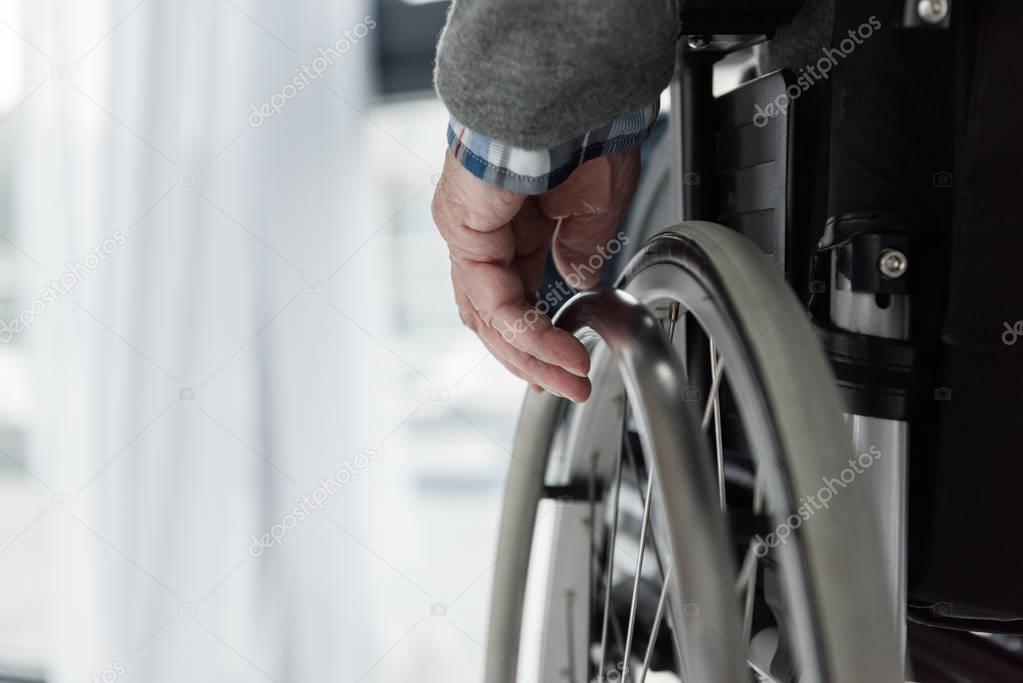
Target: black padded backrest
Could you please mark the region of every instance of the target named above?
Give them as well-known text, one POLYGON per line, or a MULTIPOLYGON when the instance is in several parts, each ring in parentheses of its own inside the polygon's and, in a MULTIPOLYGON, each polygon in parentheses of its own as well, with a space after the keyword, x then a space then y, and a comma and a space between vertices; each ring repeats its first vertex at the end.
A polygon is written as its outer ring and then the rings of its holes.
POLYGON ((716 166, 718 186, 718 221, 742 233, 774 259, 788 278, 793 266, 790 246, 792 225, 791 204, 793 169, 791 150, 795 100, 787 101, 786 89, 793 80, 787 71, 777 71, 754 80, 717 99, 716 166))

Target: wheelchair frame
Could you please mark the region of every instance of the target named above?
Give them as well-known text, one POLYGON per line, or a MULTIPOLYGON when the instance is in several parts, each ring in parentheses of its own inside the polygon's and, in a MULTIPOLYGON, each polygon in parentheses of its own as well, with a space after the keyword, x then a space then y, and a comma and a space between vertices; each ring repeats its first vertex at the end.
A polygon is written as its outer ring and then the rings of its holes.
MULTIPOLYGON (((879 141, 912 131, 918 140, 939 135, 942 124, 922 125, 910 115, 894 115, 895 125, 871 128, 875 118, 861 109, 855 126, 810 115, 812 108, 790 99, 787 107, 757 126, 754 104, 786 95, 796 78, 792 72, 774 71, 717 98, 713 93, 714 64, 735 49, 749 46, 748 34, 770 35, 793 16, 800 2, 702 0, 682 3, 684 44, 672 88, 669 130, 671 184, 676 200, 672 222, 703 220, 729 225, 771 255, 795 292, 805 300, 846 402, 846 420, 856 453, 879 447, 888 457, 877 463, 877 474, 862 482, 882 513, 882 545, 874 549, 888 561, 884 583, 895 598, 892 617, 899 626, 894 647, 908 674, 907 625, 909 620, 981 631, 982 620, 947 621, 924 606, 907 615, 910 424, 933 424, 934 406, 919 400, 928 360, 913 344, 920 310, 910 306, 914 280, 922 280, 935 249, 914 237, 912 228, 936 209, 894 182, 871 189, 848 158, 849 148, 876 132, 879 141), (829 168, 826 178, 806 168, 829 168), (815 138, 807 129, 827 132, 815 138)), ((863 70, 837 69, 825 86, 818 84, 820 98, 830 100, 832 90, 863 95, 877 89, 888 97, 904 88, 907 68, 877 77, 877 65, 899 54, 891 43, 879 46, 867 63, 873 79, 865 79, 863 70)), ((923 18, 924 4, 890 0, 864 0, 854 5, 860 13, 883 9, 900 17, 897 30, 919 30, 938 35, 949 27, 948 4, 938 21, 923 18)), ((949 637, 945 647, 963 653, 980 653, 986 646, 949 637)), ((927 43, 918 60, 937 60, 946 46, 940 38, 927 43)), ((838 1, 836 24, 854 19, 853 3, 838 1)), ((911 160, 893 164, 891 175, 919 175, 911 160)), ((1017 663, 986 671, 1018 675, 1017 663)), ((913 625, 914 641, 933 651, 931 640, 920 641, 920 628, 913 625)), ((998 667, 998 655, 989 653, 982 667, 998 667)), ((864 96, 858 106, 877 106, 877 96, 864 96)), ((923 428, 913 443, 934 437, 923 428)), ((557 491, 543 490, 536 497, 556 497, 557 491)), ((521 604, 503 606, 521 616, 521 604)), ((540 426, 547 438, 556 424, 540 426)), ((529 556, 524 555, 519 570, 526 572, 529 556)))

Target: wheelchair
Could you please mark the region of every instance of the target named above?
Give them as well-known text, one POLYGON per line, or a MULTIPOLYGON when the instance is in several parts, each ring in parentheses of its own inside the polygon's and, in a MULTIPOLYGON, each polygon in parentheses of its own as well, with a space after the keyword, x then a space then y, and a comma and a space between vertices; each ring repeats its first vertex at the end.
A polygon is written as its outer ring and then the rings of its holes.
MULTIPOLYGON (((511 462, 496 554, 485 665, 487 683, 822 681, 1023 681, 1023 592, 1013 565, 1023 528, 1011 488, 1018 472, 1011 408, 956 403, 962 390, 979 401, 979 389, 1021 366, 1012 348, 961 343, 968 300, 951 289, 1003 286, 1016 267, 1001 250, 988 250, 981 277, 963 274, 980 239, 996 245, 1007 215, 1004 184, 973 197, 952 182, 991 162, 977 147, 959 143, 992 123, 959 105, 1002 93, 1001 118, 1017 116, 1023 107, 996 77, 964 89, 962 84, 997 61, 981 53, 1006 43, 992 38, 1023 24, 1009 3, 987 2, 987 9, 935 0, 837 0, 830 50, 859 30, 861 40, 819 80, 801 82, 804 70, 748 68, 739 86, 714 95, 715 76, 725 64, 744 62, 772 36, 802 30, 800 2, 681 1, 683 31, 667 124, 648 140, 643 177, 625 230, 630 240, 609 287, 579 293, 559 310, 555 323, 577 334, 591 349, 593 395, 581 406, 548 394, 530 394, 523 405, 511 462), (958 523, 957 504, 991 517, 958 523), (954 457, 965 441, 982 456, 954 457), (870 16, 883 28, 865 37, 870 16), (986 440, 971 432, 984 419, 986 440), (962 68, 961 53, 977 55, 962 68)), ((989 148, 1021 142, 1012 132, 989 148)))

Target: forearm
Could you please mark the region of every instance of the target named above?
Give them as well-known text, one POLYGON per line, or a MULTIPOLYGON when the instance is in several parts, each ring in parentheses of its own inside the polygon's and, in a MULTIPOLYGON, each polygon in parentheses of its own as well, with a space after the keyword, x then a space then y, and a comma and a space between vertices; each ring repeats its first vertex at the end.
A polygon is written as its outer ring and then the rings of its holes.
POLYGON ((639 112, 655 101, 672 76, 678 27, 675 0, 455 0, 438 50, 436 76, 437 90, 454 119, 475 132, 514 147, 526 149, 553 149, 630 113, 639 112))

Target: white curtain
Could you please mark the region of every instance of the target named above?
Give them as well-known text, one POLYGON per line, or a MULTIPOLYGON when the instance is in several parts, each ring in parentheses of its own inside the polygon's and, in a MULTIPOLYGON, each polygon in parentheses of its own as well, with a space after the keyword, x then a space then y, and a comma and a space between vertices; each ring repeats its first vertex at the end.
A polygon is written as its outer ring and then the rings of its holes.
MULTIPOLYGON (((364 562, 353 562, 369 505, 356 481, 330 493, 326 508, 292 524, 286 518, 297 502, 378 438, 365 414, 381 390, 352 358, 357 329, 322 301, 334 285, 329 277, 367 235, 358 142, 372 37, 364 2, 284 3, 231 0, 109 0, 81 5, 23 1, 17 30, 26 41, 23 84, 28 97, 4 125, 17 126, 17 243, 24 254, 19 277, 21 297, 29 308, 49 280, 71 274, 72 292, 36 306, 30 328, 18 333, 35 358, 32 379, 37 416, 31 435, 31 466, 55 495, 43 519, 55 538, 49 580, 53 581, 53 682, 126 676, 136 681, 309 681, 354 678, 380 655, 361 624, 366 608, 364 562), (293 97, 285 86, 332 45, 340 57, 293 97), (280 542, 253 558, 252 538, 285 521, 290 526, 280 542), (281 92, 278 112, 254 128, 252 110, 281 92)), ((365 323, 374 319, 376 287, 371 274, 350 315, 365 323)))

